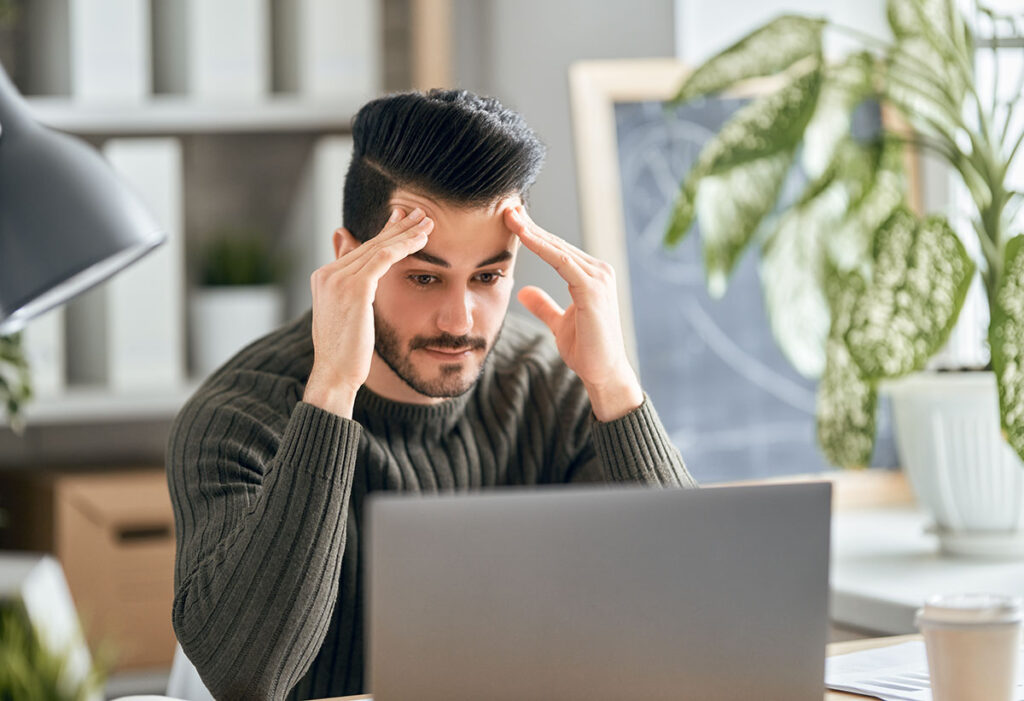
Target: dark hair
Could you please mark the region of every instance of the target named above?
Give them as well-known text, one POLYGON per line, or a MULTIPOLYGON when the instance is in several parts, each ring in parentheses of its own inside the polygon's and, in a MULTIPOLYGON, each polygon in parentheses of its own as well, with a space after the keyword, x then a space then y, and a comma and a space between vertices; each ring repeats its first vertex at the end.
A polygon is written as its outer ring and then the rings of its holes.
POLYGON ((460 207, 484 207, 512 194, 525 195, 539 173, 546 150, 519 114, 502 106, 496 99, 481 97, 463 90, 435 90, 426 93, 414 92, 395 94, 373 100, 360 109, 353 122, 354 149, 344 186, 343 222, 357 240, 365 241, 379 233, 385 224, 389 213, 387 206, 394 191, 400 187, 460 207))

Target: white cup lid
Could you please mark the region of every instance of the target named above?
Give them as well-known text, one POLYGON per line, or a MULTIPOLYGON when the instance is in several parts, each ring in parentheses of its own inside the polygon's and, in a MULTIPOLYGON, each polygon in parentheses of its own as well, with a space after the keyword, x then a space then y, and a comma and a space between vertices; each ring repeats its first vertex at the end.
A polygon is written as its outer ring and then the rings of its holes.
POLYGON ((923 608, 918 610, 916 618, 918 623, 963 625, 980 624, 1006 624, 1020 622, 1024 613, 1024 601, 1019 597, 1005 595, 981 593, 965 593, 949 595, 935 595, 928 598, 923 608))

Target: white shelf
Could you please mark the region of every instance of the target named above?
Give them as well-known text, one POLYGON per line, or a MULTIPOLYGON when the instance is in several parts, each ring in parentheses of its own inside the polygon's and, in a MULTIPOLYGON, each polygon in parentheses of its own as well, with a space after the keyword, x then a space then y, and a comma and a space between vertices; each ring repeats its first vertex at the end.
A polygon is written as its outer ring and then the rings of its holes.
POLYGON ((124 135, 182 133, 318 131, 347 130, 354 115, 364 101, 362 97, 345 100, 319 100, 281 95, 254 101, 226 101, 222 103, 179 96, 154 96, 143 102, 97 102, 77 100, 65 97, 31 97, 26 100, 36 120, 55 129, 80 134, 113 134, 124 135))
MULTIPOLYGON (((112 422, 124 422, 171 419, 200 385, 200 380, 194 380, 179 388, 135 393, 117 393, 103 386, 70 388, 58 396, 36 398, 25 407, 25 419, 29 427, 72 423, 81 424, 112 422)), ((6 426, 6 422, 0 419, 0 427, 6 426)))

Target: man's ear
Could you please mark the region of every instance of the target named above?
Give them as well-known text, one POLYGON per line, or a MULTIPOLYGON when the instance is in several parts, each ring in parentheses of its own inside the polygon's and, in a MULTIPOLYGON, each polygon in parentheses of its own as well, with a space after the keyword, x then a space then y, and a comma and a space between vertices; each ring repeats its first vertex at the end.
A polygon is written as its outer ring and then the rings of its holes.
POLYGON ((357 248, 360 244, 347 228, 341 227, 333 232, 332 240, 336 259, 357 248))

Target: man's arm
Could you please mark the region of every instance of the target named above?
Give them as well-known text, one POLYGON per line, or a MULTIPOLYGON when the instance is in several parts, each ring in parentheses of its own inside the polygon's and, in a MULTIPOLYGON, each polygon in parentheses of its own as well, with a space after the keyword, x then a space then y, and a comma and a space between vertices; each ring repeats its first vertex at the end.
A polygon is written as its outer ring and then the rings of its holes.
POLYGON ((563 310, 545 291, 529 286, 520 291, 519 300, 552 331, 561 359, 581 380, 588 396, 595 421, 592 430, 592 441, 574 461, 568 477, 573 480, 634 481, 663 485, 696 486, 676 448, 672 444, 628 361, 620 324, 614 271, 611 265, 588 254, 538 226, 527 214, 523 206, 506 209, 506 226, 516 234, 526 247, 554 268, 568 285, 573 304, 563 310))
MULTIPOLYGON (((178 537, 173 625, 179 641, 213 695, 218 699, 283 698, 306 671, 324 639, 337 595, 341 558, 345 547, 347 515, 360 425, 302 402, 295 405, 277 444, 274 430, 266 424, 255 401, 227 403, 212 396, 226 389, 217 385, 206 395, 197 396, 176 422, 168 448, 168 471, 178 537)), ((232 383, 247 389, 260 380, 242 374, 232 383)))
POLYGON ((373 303, 378 281, 394 263, 424 246, 434 223, 417 209, 407 215, 396 208, 381 233, 366 243, 339 249, 338 257, 311 275, 313 363, 301 401, 295 404, 286 423, 268 404, 284 390, 270 373, 243 370, 225 375, 193 400, 176 422, 168 452, 168 468, 176 514, 178 550, 173 620, 180 644, 217 698, 283 698, 308 669, 325 637, 337 596, 360 426, 351 420, 354 396, 367 377, 374 345, 373 303))

